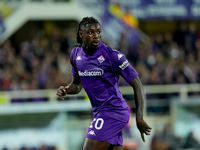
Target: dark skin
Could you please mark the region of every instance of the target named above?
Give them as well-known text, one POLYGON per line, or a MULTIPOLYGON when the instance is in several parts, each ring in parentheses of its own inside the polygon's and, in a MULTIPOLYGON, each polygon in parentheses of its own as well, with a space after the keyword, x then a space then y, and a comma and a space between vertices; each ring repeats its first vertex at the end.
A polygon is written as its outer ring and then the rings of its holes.
MULTIPOLYGON (((136 112, 136 121, 137 127, 141 135, 142 140, 145 142, 144 134, 149 135, 151 131, 151 127, 144 121, 143 116, 143 111, 145 96, 143 86, 138 76, 136 78, 129 83, 129 84, 133 89, 135 98, 136 112)), ((79 31, 79 35, 82 39, 83 43, 83 48, 85 52, 87 55, 91 55, 95 53, 95 51, 99 44, 101 37, 101 28, 100 24, 96 23, 91 23, 93 24, 89 24, 84 27, 82 27, 80 33, 79 31)), ((63 100, 65 99, 63 97, 67 94, 76 94, 80 92, 82 88, 82 86, 81 81, 79 76, 74 76, 76 77, 72 77, 72 80, 70 84, 66 86, 60 86, 57 91, 57 97, 63 100)), ((83 150, 123 150, 123 147, 119 145, 112 145, 110 144, 106 141, 99 141, 91 139, 86 138, 84 145, 83 150)))
POLYGON ((79 35, 82 39, 83 43, 83 47, 86 54, 88 55, 92 55, 95 51, 99 44, 101 37, 101 28, 100 24, 96 23, 92 24, 85 25, 87 26, 84 28, 82 28, 82 31, 79 31, 79 35))

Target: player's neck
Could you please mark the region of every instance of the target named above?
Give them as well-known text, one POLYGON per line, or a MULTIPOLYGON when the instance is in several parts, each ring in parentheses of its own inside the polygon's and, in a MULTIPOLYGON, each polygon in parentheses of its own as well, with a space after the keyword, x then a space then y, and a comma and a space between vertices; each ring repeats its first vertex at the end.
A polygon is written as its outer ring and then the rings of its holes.
POLYGON ((86 55, 93 55, 96 51, 96 49, 92 49, 87 46, 84 46, 83 44, 83 49, 86 55))

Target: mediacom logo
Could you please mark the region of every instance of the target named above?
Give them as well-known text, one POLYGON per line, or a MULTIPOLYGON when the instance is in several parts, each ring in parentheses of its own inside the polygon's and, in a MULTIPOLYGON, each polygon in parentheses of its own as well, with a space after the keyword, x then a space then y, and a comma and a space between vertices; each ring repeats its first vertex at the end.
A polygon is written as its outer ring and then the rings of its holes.
POLYGON ((84 72, 78 71, 80 77, 81 76, 99 76, 103 75, 104 71, 102 69, 98 68, 94 68, 94 69, 85 70, 84 72))

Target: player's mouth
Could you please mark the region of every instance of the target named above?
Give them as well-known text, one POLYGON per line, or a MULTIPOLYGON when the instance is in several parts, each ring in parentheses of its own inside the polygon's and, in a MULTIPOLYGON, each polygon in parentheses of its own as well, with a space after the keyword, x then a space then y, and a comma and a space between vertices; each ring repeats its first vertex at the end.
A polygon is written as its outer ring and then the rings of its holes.
POLYGON ((93 46, 97 47, 99 45, 99 41, 93 41, 92 44, 93 46))

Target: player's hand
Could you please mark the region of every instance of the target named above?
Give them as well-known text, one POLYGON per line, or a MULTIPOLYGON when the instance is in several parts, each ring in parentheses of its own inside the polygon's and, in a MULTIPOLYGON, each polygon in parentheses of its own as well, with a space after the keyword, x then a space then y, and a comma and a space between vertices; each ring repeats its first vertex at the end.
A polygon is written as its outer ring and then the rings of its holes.
POLYGON ((149 135, 150 135, 151 130, 152 128, 142 119, 136 119, 137 124, 136 122, 137 126, 137 127, 140 132, 142 140, 145 142, 144 134, 149 135))
POLYGON ((64 100, 63 95, 64 97, 67 93, 67 90, 70 88, 67 86, 60 86, 57 90, 57 95, 59 99, 64 100))

